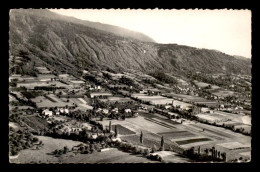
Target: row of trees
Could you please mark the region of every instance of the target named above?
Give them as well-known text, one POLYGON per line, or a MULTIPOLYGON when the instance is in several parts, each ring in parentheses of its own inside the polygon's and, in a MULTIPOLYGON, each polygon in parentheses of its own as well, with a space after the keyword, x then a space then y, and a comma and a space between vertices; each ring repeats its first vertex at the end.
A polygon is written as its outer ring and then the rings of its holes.
POLYGON ((198 147, 197 152, 195 152, 195 148, 193 147, 189 149, 185 151, 184 150, 184 155, 185 155, 191 159, 202 162, 205 161, 226 161, 226 152, 222 152, 222 153, 213 147, 209 149, 207 148, 202 152, 200 147, 198 147))

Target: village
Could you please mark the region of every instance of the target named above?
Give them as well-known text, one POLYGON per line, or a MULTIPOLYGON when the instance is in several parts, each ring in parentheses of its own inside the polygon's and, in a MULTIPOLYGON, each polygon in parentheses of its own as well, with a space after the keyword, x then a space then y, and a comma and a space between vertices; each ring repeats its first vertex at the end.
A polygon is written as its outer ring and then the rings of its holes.
POLYGON ((251 158, 251 89, 250 76, 230 76, 220 75, 202 76, 198 73, 188 78, 158 73, 151 75, 133 71, 118 73, 111 71, 89 71, 83 70, 80 76, 74 76, 69 73, 54 74, 50 69, 39 65, 36 69, 36 76, 25 76, 14 74, 9 77, 10 86, 9 91, 9 122, 11 142, 10 147, 10 161, 15 162, 28 161, 47 162, 51 160, 59 162, 81 162, 88 163, 90 155, 95 154, 96 162, 111 162, 111 156, 117 155, 122 158, 114 158, 114 162, 143 162, 188 162, 205 161, 228 162, 248 162, 251 158), (210 77, 221 81, 231 77, 234 84, 226 84, 220 85, 204 82, 210 77), (25 155, 33 152, 35 156, 31 158, 25 155), (61 143, 59 148, 54 142, 61 143), (137 158, 135 154, 143 155, 137 158), (39 159, 33 160, 37 155, 39 159), (21 132, 16 135, 15 131, 21 132), (243 92, 239 91, 244 88, 243 92))

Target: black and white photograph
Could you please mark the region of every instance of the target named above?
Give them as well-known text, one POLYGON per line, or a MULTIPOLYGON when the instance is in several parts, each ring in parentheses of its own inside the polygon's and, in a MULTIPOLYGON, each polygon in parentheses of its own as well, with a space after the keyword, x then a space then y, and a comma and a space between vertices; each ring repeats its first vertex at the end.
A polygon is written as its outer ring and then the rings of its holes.
POLYGON ((252 122, 251 118, 252 104, 252 72, 251 54, 252 12, 248 9, 150 9, 99 9, 85 8, 81 9, 45 8, 9 9, 9 64, 8 71, 9 93, 9 116, 8 120, 9 130, 8 154, 10 164, 74 164, 171 163, 251 163, 252 122))

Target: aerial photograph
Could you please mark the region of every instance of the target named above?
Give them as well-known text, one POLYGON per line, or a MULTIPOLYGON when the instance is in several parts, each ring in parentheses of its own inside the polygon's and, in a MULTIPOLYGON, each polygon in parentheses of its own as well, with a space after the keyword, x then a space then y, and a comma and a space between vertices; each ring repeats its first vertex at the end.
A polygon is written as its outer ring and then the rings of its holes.
POLYGON ((9 9, 9 124, 9 164, 51 164, 154 163, 251 163, 251 112, 252 80, 251 45, 251 11, 246 9, 240 10, 231 10, 167 9, 61 9, 9 9))

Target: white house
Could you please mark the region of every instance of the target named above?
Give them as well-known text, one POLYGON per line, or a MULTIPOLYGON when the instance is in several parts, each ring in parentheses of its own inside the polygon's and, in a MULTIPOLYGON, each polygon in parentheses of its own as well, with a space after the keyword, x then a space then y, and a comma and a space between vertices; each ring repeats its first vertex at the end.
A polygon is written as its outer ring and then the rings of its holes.
POLYGON ((69 114, 69 109, 64 109, 64 113, 67 114, 69 114))
POLYGON ((118 108, 115 108, 110 111, 112 112, 118 113, 118 108))
POLYGON ((131 113, 131 109, 125 109, 124 112, 127 113, 131 113))
POLYGON ((103 108, 102 113, 107 114, 108 114, 109 110, 108 109, 104 109, 103 108))
POLYGON ((172 107, 171 105, 165 105, 165 109, 168 109, 172 107))
POLYGON ((202 113, 209 113, 209 108, 202 107, 201 110, 202 113))
POLYGON ((53 114, 53 112, 48 109, 44 109, 46 110, 42 111, 42 114, 50 116, 54 115, 53 114))
POLYGON ((64 109, 62 108, 60 108, 58 109, 60 113, 64 113, 64 109))

